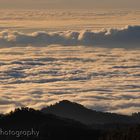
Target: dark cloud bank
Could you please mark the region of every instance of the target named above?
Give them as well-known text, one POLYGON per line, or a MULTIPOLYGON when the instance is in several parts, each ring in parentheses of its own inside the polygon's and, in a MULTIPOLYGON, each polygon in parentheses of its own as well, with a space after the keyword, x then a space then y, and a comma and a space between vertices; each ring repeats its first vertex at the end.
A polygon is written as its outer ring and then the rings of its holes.
POLYGON ((50 33, 43 31, 35 32, 31 34, 27 34, 15 31, 8 31, 8 30, 0 32, 0 46, 8 46, 6 47, 15 46, 37 46, 56 45, 54 44, 70 46, 70 45, 77 46, 75 45, 92 46, 96 46, 121 47, 130 47, 128 46, 135 47, 139 47, 140 43, 140 26, 127 26, 127 27, 119 29, 111 29, 99 31, 95 32, 96 31, 87 31, 89 30, 78 32, 73 31, 57 32, 50 33))

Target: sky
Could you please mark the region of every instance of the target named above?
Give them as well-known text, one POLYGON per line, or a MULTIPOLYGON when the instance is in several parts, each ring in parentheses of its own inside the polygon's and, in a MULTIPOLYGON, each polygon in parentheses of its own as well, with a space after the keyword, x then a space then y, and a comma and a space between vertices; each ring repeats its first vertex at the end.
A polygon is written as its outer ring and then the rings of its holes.
POLYGON ((33 9, 35 8, 40 9, 44 8, 49 9, 60 8, 64 9, 71 8, 136 8, 136 9, 140 8, 140 1, 138 0, 0 0, 0 8, 7 8, 11 9, 12 8, 33 9))

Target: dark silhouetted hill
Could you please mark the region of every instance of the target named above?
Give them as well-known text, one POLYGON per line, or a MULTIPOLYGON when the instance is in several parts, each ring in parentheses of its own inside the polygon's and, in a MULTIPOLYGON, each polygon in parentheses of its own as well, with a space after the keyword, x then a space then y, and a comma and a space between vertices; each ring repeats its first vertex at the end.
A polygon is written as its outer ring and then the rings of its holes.
POLYGON ((3 140, 24 140, 28 139, 33 140, 58 140, 56 139, 65 140, 79 139, 83 140, 90 139, 88 140, 93 139, 97 140, 100 135, 100 131, 98 130, 94 130, 87 126, 75 121, 68 119, 61 118, 54 115, 48 114, 43 114, 42 112, 34 110, 34 109, 27 108, 23 108, 21 109, 17 109, 9 114, 3 115, 0 118, 0 139, 3 140), (30 137, 23 136, 18 138, 16 136, 10 135, 3 135, 2 136, 1 131, 7 131, 11 130, 15 132, 18 131, 28 131, 32 129, 33 129, 40 132, 38 137, 34 136, 30 137))
POLYGON ((41 110, 41 111, 28 108, 24 108, 18 109, 8 114, 4 114, 0 115, 0 140, 58 140, 56 139, 65 140, 119 140, 140 140, 140 122, 139 124, 140 113, 135 113, 131 116, 127 116, 123 115, 108 113, 99 112, 88 109, 83 106, 79 104, 64 100, 51 106, 41 110), (10 135, 6 132, 4 136, 2 132, 14 131, 14 133, 19 132, 27 132, 33 130, 38 131, 40 135, 33 135, 29 136, 21 135, 18 138, 17 135, 10 135), (80 123, 84 122, 85 124, 80 123))
POLYGON ((104 124, 121 123, 135 123, 136 120, 131 118, 131 116, 115 114, 113 113, 108 113, 98 112, 94 110, 88 109, 83 106, 79 104, 75 103, 65 100, 55 104, 42 109, 41 111, 44 113, 54 114, 55 115, 65 118, 73 119, 77 121, 79 121, 85 124, 91 125, 92 124, 98 124, 96 125, 102 124, 100 125, 104 124))
POLYGON ((106 135, 99 139, 102 140, 140 140, 140 125, 135 125, 137 126, 130 127, 123 129, 117 129, 113 131, 107 132, 106 135))

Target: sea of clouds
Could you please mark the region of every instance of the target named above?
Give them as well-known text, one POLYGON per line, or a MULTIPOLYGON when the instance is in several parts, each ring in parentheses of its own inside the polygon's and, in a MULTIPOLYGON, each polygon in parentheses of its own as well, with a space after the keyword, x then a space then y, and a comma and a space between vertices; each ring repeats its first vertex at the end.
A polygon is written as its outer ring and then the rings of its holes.
POLYGON ((0 10, 1 17, 0 18, 0 113, 6 113, 17 107, 27 106, 39 109, 46 106, 65 99, 80 103, 92 109, 127 114, 140 111, 140 28, 140 11, 119 11, 110 10, 108 11, 47 11, 33 11, 24 10, 18 11, 6 11, 0 10))
POLYGON ((38 109, 54 103, 64 99, 76 102, 84 105, 92 109, 102 111, 106 111, 126 114, 130 114, 133 112, 138 112, 140 109, 140 49, 109 48, 91 47, 78 46, 76 47, 56 45, 52 46, 53 45, 46 47, 6 47, 0 48, 0 113, 8 112, 13 109, 17 107, 26 106, 32 107, 38 109))
POLYGON ((42 46, 53 45, 57 44, 58 45, 73 46, 77 46, 81 45, 86 46, 95 46, 122 47, 139 47, 140 43, 140 26, 127 26, 127 27, 119 29, 115 29, 113 28, 109 29, 105 29, 98 31, 84 30, 86 31, 73 31, 53 32, 49 32, 41 31, 35 32, 28 34, 16 31, 12 31, 6 30, 0 32, 0 46, 6 47, 25 46, 42 46))

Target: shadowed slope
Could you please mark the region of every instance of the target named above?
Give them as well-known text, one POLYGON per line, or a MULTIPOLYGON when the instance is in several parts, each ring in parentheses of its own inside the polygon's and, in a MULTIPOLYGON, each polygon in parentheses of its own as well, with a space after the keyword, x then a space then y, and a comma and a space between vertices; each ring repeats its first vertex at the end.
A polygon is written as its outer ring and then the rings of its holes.
POLYGON ((50 106, 42 109, 41 111, 45 113, 49 113, 54 114, 61 117, 73 119, 81 122, 85 124, 97 124, 114 123, 131 123, 136 122, 130 116, 115 114, 111 113, 107 113, 99 112, 89 109, 88 109, 83 106, 79 104, 75 103, 65 100, 50 106))
MULTIPOLYGON (((81 139, 83 140, 93 138, 96 140, 99 136, 99 131, 94 130, 87 126, 75 121, 68 119, 63 119, 54 115, 46 114, 41 113, 40 111, 36 111, 32 109, 27 108, 23 108, 21 109, 17 109, 9 114, 5 115, 0 118, 0 126, 2 131, 4 130, 8 131, 11 130, 16 132, 17 131, 28 131, 32 129, 36 130, 34 131, 39 131, 39 136, 32 136, 30 137, 22 136, 19 138, 23 140, 29 139, 46 140, 54 140, 58 139, 65 140, 77 139, 81 139)), ((15 136, 8 135, 0 135, 0 139, 1 138, 4 140, 14 140, 19 139, 15 136)))

